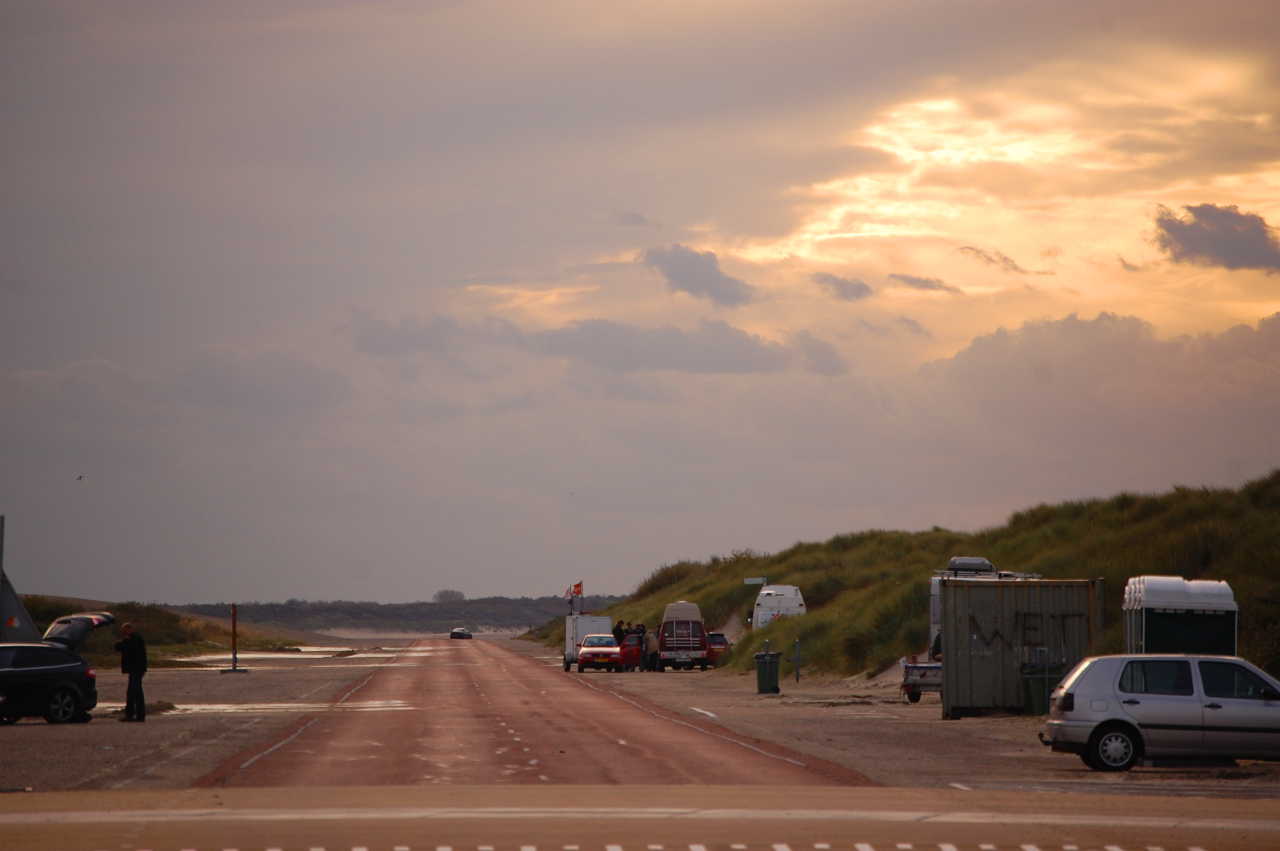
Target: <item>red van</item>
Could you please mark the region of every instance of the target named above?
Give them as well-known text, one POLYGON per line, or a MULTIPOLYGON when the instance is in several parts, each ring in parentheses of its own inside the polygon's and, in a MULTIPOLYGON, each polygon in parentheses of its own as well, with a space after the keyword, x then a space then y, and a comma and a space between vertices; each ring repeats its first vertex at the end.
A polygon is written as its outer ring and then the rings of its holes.
POLYGON ((696 665, 705 671, 709 665, 708 658, 706 634, 700 610, 696 604, 684 600, 666 605, 659 633, 659 671, 669 667, 690 670, 696 665))

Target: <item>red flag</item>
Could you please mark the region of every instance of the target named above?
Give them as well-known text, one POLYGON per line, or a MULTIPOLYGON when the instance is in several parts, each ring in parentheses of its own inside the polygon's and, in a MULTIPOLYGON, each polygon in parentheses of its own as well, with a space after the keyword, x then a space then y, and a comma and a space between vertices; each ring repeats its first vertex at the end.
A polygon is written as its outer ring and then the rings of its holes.
POLYGON ((579 581, 572 586, 572 595, 579 597, 583 596, 583 581, 579 581))

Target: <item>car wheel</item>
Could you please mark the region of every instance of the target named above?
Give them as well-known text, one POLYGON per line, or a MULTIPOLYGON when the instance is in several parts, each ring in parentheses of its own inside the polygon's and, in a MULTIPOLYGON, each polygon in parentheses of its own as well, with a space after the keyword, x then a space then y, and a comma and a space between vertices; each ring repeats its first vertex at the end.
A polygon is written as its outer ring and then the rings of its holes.
POLYGON ((566 658, 564 662, 564 671, 569 672, 571 668, 572 663, 566 658))
POLYGON ((1091 736, 1084 755, 1086 764, 1097 770, 1108 771, 1125 771, 1130 769, 1137 761, 1141 753, 1141 740, 1137 733, 1127 726, 1112 726, 1100 729, 1091 736))
POLYGON ((704 672, 708 669, 708 667, 707 663, 703 662, 701 663, 700 664, 700 670, 704 672))
POLYGON ((47 722, 53 724, 71 722, 80 712, 77 698, 74 692, 67 688, 60 688, 54 692, 47 707, 44 717, 47 722))
POLYGON ((913 703, 918 703, 921 698, 921 692, 917 689, 912 689, 905 692, 905 695, 908 702, 913 703))
POLYGON ((584 671, 584 667, 582 664, 578 664, 577 668, 577 672, 579 673, 583 673, 584 671))

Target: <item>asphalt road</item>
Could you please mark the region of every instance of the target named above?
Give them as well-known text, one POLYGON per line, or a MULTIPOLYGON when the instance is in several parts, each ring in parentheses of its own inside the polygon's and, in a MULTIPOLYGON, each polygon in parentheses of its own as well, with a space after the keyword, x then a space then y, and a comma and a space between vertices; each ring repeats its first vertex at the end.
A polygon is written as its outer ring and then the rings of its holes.
POLYGON ((201 780, 199 785, 258 786, 414 785, 429 784, 579 784, 868 785, 867 778, 848 768, 737 734, 709 722, 686 721, 638 697, 622 700, 593 685, 592 681, 625 675, 567 676, 558 669, 534 663, 491 641, 423 640, 399 652, 393 664, 372 673, 336 700, 335 710, 306 718, 278 738, 234 756, 201 780))
MULTIPOLYGON (((242 677, 195 671, 161 673, 154 683, 179 705, 141 725, 109 724, 114 684, 108 682, 95 724, 56 726, 27 722, 0 732, 0 770, 20 777, 41 763, 74 779, 59 792, 0 794, 0 848, 4 851, 174 851, 198 849, 338 851, 829 851, 1003 851, 1220 851, 1280 847, 1280 799, 1079 793, 1000 789, 896 788, 871 784, 858 770, 823 760, 810 739, 807 750, 765 741, 769 725, 722 727, 697 705, 683 713, 645 699, 646 688, 709 696, 714 685, 707 675, 566 674, 535 650, 512 651, 505 642, 441 640, 353 657, 267 662, 242 677)), ((747 705, 782 714, 816 707, 746 698, 747 705)), ((945 736, 964 739, 969 728, 951 725, 945 736)), ((734 702, 721 699, 716 708, 727 716, 734 702)))

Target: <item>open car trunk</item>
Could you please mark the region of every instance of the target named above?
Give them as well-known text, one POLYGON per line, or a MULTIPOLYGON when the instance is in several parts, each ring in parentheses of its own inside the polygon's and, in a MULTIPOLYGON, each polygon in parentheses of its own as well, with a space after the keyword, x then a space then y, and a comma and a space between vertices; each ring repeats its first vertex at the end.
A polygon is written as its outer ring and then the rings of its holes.
POLYGON ((93 630, 112 624, 115 620, 114 614, 100 611, 71 614, 56 619, 46 631, 43 637, 44 641, 59 644, 74 652, 78 650, 93 630))

